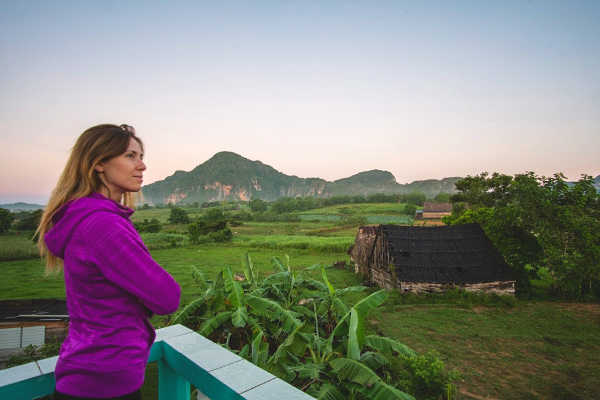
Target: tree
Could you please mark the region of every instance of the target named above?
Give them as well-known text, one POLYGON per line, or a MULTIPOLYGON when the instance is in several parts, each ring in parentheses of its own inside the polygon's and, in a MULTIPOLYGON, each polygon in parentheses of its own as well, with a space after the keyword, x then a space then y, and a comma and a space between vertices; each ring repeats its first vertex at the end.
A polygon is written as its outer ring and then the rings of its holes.
POLYGON ((424 203, 426 199, 426 195, 424 193, 420 192, 413 192, 403 195, 403 198, 404 202, 415 205, 419 206, 423 206, 424 203))
POLYGON ((260 199, 252 199, 249 203, 249 208, 250 208, 252 212, 262 212, 266 211, 268 207, 266 202, 260 199))
POLYGON ((296 199, 289 197, 283 197, 271 203, 271 210, 275 213, 279 214, 291 212, 296 209, 296 199))
POLYGON ((452 196, 453 214, 444 220, 450 224, 478 222, 509 264, 516 270, 518 275, 517 286, 518 291, 526 290, 528 282, 526 267, 535 271, 542 267, 549 268, 554 288, 558 293, 571 297, 583 297, 595 291, 600 291, 600 196, 593 185, 591 176, 584 176, 572 186, 566 183, 562 174, 556 174, 552 177, 538 177, 532 172, 511 176, 495 173, 490 176, 486 173, 465 178, 455 183, 458 193, 452 196))
POLYGON ((450 202, 451 193, 440 192, 434 197, 434 201, 442 203, 446 203, 450 202))
POLYGON ((4 233, 8 231, 9 230, 11 225, 14 218, 14 216, 9 210, 2 208, 0 208, 0 233, 4 233))
POLYGON ((168 218, 169 222, 176 224, 186 224, 190 222, 190 220, 187 213, 184 209, 177 207, 171 207, 169 219, 168 218))
POLYGON ((404 214, 410 216, 414 217, 416 212, 417 208, 414 204, 405 204, 403 211, 404 214))
POLYGON ((208 210, 205 214, 196 221, 190 224, 188 228, 188 232, 190 239, 193 244, 197 244, 203 242, 226 242, 232 240, 233 234, 228 226, 228 222, 223 211, 219 208, 213 208, 208 210))
POLYGON ((25 213, 25 214, 21 219, 17 221, 15 228, 22 231, 31 231, 36 230, 40 222, 43 210, 39 209, 34 211, 25 213))
POLYGON ((142 232, 148 232, 155 233, 160 231, 162 227, 162 226, 159 220, 155 218, 150 219, 152 220, 144 219, 144 221, 143 222, 135 223, 136 230, 141 233, 142 232))

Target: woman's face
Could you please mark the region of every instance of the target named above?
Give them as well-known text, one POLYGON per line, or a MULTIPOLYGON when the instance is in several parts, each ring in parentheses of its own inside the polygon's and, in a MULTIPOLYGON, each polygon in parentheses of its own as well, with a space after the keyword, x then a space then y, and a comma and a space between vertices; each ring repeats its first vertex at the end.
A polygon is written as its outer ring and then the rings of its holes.
MULTIPOLYGON (((137 140, 130 138, 127 150, 122 154, 97 165, 95 168, 105 185, 110 189, 110 195, 113 200, 119 202, 123 193, 130 192, 138 192, 141 188, 143 181, 143 172, 146 168, 143 159, 142 149, 137 140)), ((108 195, 109 193, 103 193, 108 195)))

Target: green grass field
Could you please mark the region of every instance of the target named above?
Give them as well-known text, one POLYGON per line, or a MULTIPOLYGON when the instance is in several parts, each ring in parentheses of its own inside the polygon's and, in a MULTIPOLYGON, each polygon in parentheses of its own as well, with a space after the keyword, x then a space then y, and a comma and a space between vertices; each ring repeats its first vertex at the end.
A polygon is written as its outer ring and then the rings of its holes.
POLYGON ((34 234, 27 232, 26 233, 12 234, 0 234, 0 261, 33 258, 39 255, 36 244, 31 239, 34 234))
MULTIPOLYGON (((371 329, 399 340, 422 352, 433 350, 438 352, 450 368, 458 370, 463 375, 459 387, 463 399, 497 398, 502 399, 593 399, 600 384, 600 304, 521 301, 505 301, 488 302, 477 299, 466 303, 457 299, 440 297, 435 299, 397 295, 391 297, 385 305, 370 316, 371 329)), ((192 278, 192 266, 198 267, 209 276, 214 276, 223 266, 228 265, 241 272, 240 259, 248 250, 262 275, 274 272, 270 259, 275 255, 289 254, 294 268, 300 269, 318 263, 329 265, 337 261, 348 260, 346 253, 326 253, 300 249, 290 249, 284 252, 232 245, 208 245, 152 251, 153 257, 171 273, 183 288, 182 307, 200 293, 192 278)), ((5 277, 0 283, 1 299, 34 298, 64 298, 64 285, 61 276, 44 277, 42 264, 36 259, 0 263, 5 277)), ((349 270, 330 269, 328 274, 334 286, 341 287, 358 284, 358 278, 349 270)), ((165 317, 155 317, 153 321, 158 327, 166 321, 165 317)))
MULTIPOLYGON (((581 399, 598 398, 597 391, 600 386, 600 304, 541 301, 524 301, 508 298, 459 294, 428 296, 402 295, 394 293, 384 305, 369 316, 370 329, 403 342, 420 352, 437 351, 449 368, 458 370, 463 378, 458 384, 460 399, 581 399)), ((192 267, 198 267, 209 277, 214 276, 228 264, 235 271, 242 271, 241 259, 248 251, 261 274, 272 273, 271 257, 289 254, 294 269, 301 269, 316 264, 330 265, 338 261, 350 261, 345 251, 354 239, 356 228, 339 226, 332 222, 301 222, 294 223, 274 223, 248 222, 233 228, 234 238, 233 243, 190 246, 182 234, 164 232, 143 235, 155 259, 174 276, 183 289, 182 307, 201 293, 192 279, 192 267), (182 241, 177 247, 160 248, 169 245, 169 236, 182 241)), ((4 278, 0 282, 0 299, 65 298, 62 276, 44 276, 43 266, 38 258, 0 262, 4 278)), ((348 269, 331 268, 327 273, 334 287, 342 287, 360 284, 359 278, 348 269)), ((0 253, 13 246, 31 247, 31 241, 24 237, 0 236, 0 253)), ((144 392, 145 398, 155 398, 156 368, 150 365, 147 372, 148 382, 144 392)), ((394 205, 359 204, 365 214, 378 207, 381 216, 402 216, 391 212, 394 205), (389 206, 389 214, 382 212, 389 206)), ((156 218, 168 218, 168 209, 141 211, 156 212, 156 218)), ((168 318, 157 316, 152 319, 156 327, 165 323, 168 318)), ((170 226, 169 230, 183 232, 183 227, 170 226)), ((310 271, 316 279, 320 279, 319 271, 310 271)), ((332 212, 341 206, 330 207, 332 212)), ((153 218, 142 214, 141 218, 153 218)))
POLYGON ((358 203, 356 204, 347 204, 331 206, 309 210, 299 213, 301 215, 308 215, 312 214, 323 215, 403 215, 404 209, 406 204, 402 203, 358 203))

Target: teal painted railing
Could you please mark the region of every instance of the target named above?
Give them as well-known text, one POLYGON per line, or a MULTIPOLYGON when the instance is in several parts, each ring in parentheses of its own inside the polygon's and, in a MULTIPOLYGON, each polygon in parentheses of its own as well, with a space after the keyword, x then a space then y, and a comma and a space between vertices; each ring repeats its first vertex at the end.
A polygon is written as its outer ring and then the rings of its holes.
MULTIPOLYGON (((262 369, 184 326, 175 325, 157 330, 157 336, 150 353, 149 362, 157 362, 159 380, 158 384, 159 400, 190 400, 190 382, 211 400, 309 400, 313 398, 262 369)), ((16 399, 33 399, 54 393, 55 383, 54 372, 57 356, 0 371, 0 400, 16 399)))

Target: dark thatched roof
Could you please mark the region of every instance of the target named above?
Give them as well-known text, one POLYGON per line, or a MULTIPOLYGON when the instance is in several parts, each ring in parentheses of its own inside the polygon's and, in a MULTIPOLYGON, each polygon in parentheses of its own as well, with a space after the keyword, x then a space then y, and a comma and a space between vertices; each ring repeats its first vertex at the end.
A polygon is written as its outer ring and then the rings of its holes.
POLYGON ((383 241, 395 269, 396 278, 400 281, 415 282, 460 283, 475 283, 514 280, 512 269, 507 265, 502 257, 478 224, 467 224, 462 225, 435 227, 416 227, 392 225, 381 225, 378 233, 383 241))

